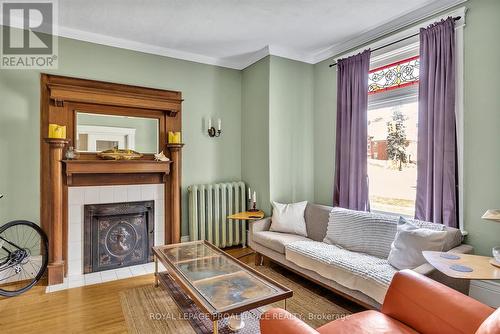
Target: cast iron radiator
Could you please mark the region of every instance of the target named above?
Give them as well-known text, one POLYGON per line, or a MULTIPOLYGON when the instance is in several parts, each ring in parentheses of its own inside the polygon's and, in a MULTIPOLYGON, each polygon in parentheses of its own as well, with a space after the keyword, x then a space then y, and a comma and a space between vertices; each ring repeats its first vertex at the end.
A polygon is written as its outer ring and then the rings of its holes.
POLYGON ((206 240, 221 248, 238 245, 246 245, 246 237, 245 224, 240 220, 227 220, 228 215, 246 210, 245 183, 241 182, 233 182, 199 185, 192 185, 188 187, 189 197, 189 222, 190 240, 206 240))

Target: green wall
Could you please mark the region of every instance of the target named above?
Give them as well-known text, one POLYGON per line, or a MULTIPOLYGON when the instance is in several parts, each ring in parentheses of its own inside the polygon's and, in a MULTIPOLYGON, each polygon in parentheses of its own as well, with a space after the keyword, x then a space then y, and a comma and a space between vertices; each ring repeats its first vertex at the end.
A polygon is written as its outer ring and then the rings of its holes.
POLYGON ((496 65, 500 59, 500 45, 498 41, 498 34, 500 30, 500 0, 475 0, 468 3, 467 24, 464 31, 465 59, 465 72, 464 141, 464 216, 465 228, 469 233, 468 242, 476 248, 478 253, 491 256, 491 248, 500 245, 500 224, 479 219, 487 209, 500 208, 500 68, 496 65))
POLYGON ((257 192, 258 204, 267 214, 271 213, 270 201, 291 202, 314 199, 313 152, 313 65, 269 55, 242 71, 242 177, 252 189, 257 192))
POLYGON ((327 66, 331 63, 330 59, 314 65, 314 115, 313 119, 314 135, 314 201, 319 204, 332 205, 333 201, 333 184, 335 164, 334 163, 336 124, 336 71, 327 66))
MULTIPOLYGON (((187 194, 186 187, 191 184, 204 183, 241 179, 241 71, 234 70, 110 47, 63 38, 59 38, 59 69, 49 73, 127 84, 182 91, 184 100, 183 105, 183 140, 186 144, 183 150, 183 210, 182 235, 188 235, 187 218, 187 194), (204 120, 207 116, 220 117, 223 123, 223 135, 217 139, 209 138, 203 128, 204 120)), ((35 221, 39 221, 39 125, 40 113, 39 104, 40 94, 39 71, 25 70, 0 70, 0 192, 7 196, 0 201, 0 222, 21 218, 35 221)))
POLYGON ((241 169, 242 178, 252 189, 252 194, 255 190, 257 194, 257 203, 258 207, 264 210, 266 214, 270 214, 270 174, 269 169, 270 165, 269 158, 269 87, 270 57, 265 57, 242 71, 242 133, 241 148, 242 158, 241 169))
MULTIPOLYGON (((474 246, 478 254, 490 255, 492 247, 500 245, 500 224, 481 220, 482 214, 489 208, 500 208, 500 71, 497 65, 500 55, 500 45, 497 41, 500 28, 500 0, 471 0, 464 5, 469 9, 464 30, 464 81, 465 87, 464 134, 464 228, 469 234, 466 241, 474 246)), ((314 158, 315 192, 315 202, 332 205, 334 147, 335 135, 336 86, 336 70, 327 66, 337 57, 333 57, 314 66, 315 108, 314 114, 315 150, 314 158)))
POLYGON ((269 136, 270 174, 270 200, 286 203, 308 200, 314 201, 313 145, 313 65, 278 57, 272 56, 270 60, 270 85, 269 124, 270 132, 269 136))

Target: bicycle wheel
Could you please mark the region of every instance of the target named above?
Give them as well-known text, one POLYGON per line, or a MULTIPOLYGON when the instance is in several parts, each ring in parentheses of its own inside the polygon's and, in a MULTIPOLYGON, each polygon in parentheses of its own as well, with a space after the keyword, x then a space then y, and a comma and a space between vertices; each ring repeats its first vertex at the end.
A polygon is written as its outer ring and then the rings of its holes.
POLYGON ((48 259, 48 241, 46 236, 42 229, 37 225, 32 222, 21 220, 12 221, 0 227, 0 296, 12 297, 24 292, 29 289, 38 282, 46 270, 48 259))

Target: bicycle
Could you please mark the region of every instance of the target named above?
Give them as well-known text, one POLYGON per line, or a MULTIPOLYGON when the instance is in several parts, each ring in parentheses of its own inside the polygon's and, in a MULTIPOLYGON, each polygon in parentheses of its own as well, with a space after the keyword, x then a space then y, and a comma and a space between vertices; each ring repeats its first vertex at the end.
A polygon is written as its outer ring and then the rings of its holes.
MULTIPOLYGON (((38 282, 46 271, 48 260, 48 240, 46 234, 39 226, 32 222, 24 220, 15 220, 0 226, 0 296, 9 297, 16 296, 28 290, 38 282)), ((0 195, 0 199, 4 196, 0 195)))

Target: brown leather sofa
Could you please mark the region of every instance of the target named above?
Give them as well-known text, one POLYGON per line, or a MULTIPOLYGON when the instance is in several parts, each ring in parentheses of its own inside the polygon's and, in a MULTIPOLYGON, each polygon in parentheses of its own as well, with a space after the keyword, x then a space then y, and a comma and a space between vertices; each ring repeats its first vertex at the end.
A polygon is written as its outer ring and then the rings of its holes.
POLYGON ((368 333, 372 334, 383 333, 399 333, 412 334, 416 333, 437 334, 500 334, 500 308, 496 310, 429 278, 409 270, 404 270, 395 274, 391 283, 380 312, 372 310, 357 313, 331 322, 316 329, 312 328, 286 311, 278 308, 272 309, 262 315, 260 322, 261 334, 325 334, 330 333, 347 334, 368 333))

